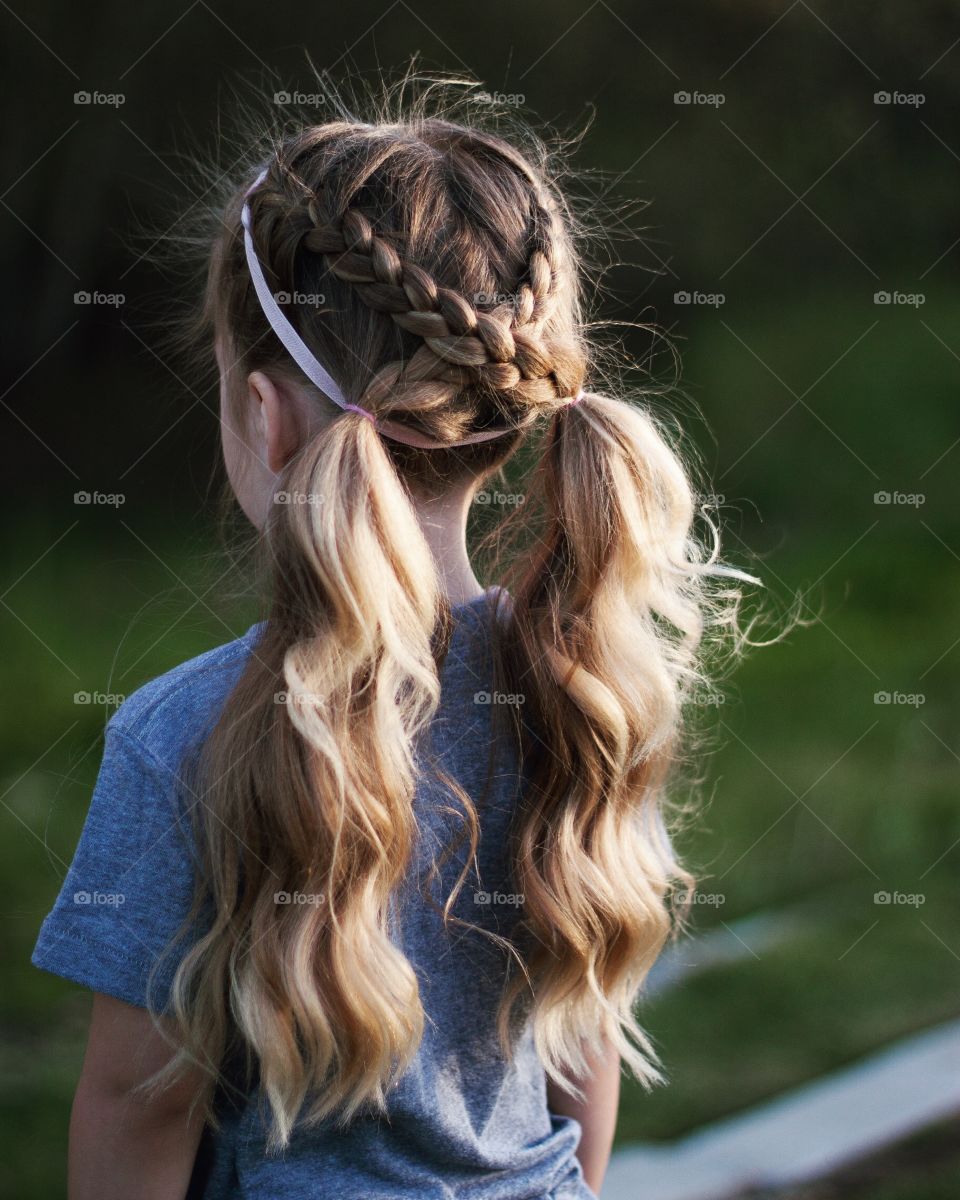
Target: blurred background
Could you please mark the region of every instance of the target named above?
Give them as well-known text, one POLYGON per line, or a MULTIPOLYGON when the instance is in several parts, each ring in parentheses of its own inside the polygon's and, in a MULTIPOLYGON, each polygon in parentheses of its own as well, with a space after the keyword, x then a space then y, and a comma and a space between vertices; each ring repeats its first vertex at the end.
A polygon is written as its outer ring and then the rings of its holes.
MULTIPOLYGON (((318 88, 307 57, 336 84, 396 77, 416 54, 420 70, 463 73, 539 126, 571 138, 571 188, 606 227, 611 253, 597 267, 593 320, 660 323, 684 360, 675 411, 701 455, 725 524, 726 559, 760 573, 772 600, 817 621, 749 657, 713 706, 700 816, 681 846, 701 882, 692 944, 674 954, 642 1009, 671 1081, 649 1095, 625 1084, 617 1143, 677 1143, 692 1132, 753 1110, 960 1017, 958 726, 960 263, 960 12, 947 1, 818 3, 748 0, 701 5, 609 2, 448 6, 427 0, 333 6, 210 0, 90 6, 0 4, 8 120, 0 208, 5 439, 2 628, 4 666, 0 863, 10 896, 3 922, 2 1194, 23 1199, 63 1195, 67 1122, 89 1005, 87 993, 30 967, 29 953, 77 843, 112 706, 150 677, 245 630, 257 613, 242 559, 230 561, 217 539, 213 483, 218 446, 214 366, 197 378, 157 346, 157 326, 180 297, 132 235, 145 224, 168 229, 195 197, 183 152, 218 155, 217 127, 255 94, 267 109, 280 92, 309 112, 318 88)), ((776 1195, 927 1200, 959 1194, 957 1119, 943 1114, 829 1177, 776 1195)), ((621 356, 639 364, 651 347, 641 330, 622 329, 621 356)))

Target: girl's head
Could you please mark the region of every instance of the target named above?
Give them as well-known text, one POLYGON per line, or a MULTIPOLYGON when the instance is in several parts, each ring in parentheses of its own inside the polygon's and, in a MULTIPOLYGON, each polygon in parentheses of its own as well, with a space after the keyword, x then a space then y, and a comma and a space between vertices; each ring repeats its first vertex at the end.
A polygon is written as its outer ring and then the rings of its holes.
MULTIPOLYGON (((416 973, 386 931, 391 896, 407 873, 417 833, 412 807, 426 731, 437 707, 450 613, 416 511, 417 500, 466 494, 516 454, 527 471, 513 485, 526 501, 506 511, 514 532, 493 578, 507 587, 511 604, 495 634, 495 690, 524 696, 523 713, 495 706, 524 766, 511 839, 512 891, 525 895, 520 935, 506 950, 500 1034, 508 1051, 517 1001, 529 1004, 538 1051, 551 1078, 582 1070, 584 1054, 606 1034, 641 1081, 657 1079, 652 1050, 632 1014, 637 991, 671 928, 674 884, 691 881, 676 859, 662 819, 666 781, 681 755, 685 707, 702 682, 705 647, 736 629, 738 591, 694 532, 695 498, 683 463, 646 405, 590 391, 574 406, 592 355, 581 310, 577 223, 557 185, 550 154, 532 134, 520 142, 418 107, 412 112, 309 126, 281 139, 234 182, 211 243, 204 313, 220 366, 225 455, 234 489, 263 536, 271 575, 266 628, 199 756, 194 805, 202 865, 196 899, 214 921, 179 967, 173 996, 185 1052, 219 1070, 234 1041, 256 1060, 281 1145, 308 1095, 311 1120, 383 1104, 387 1086, 412 1060, 424 1026, 416 973), (297 367, 271 327, 254 291, 240 223, 244 196, 262 169, 267 175, 248 197, 254 250, 282 311, 349 403, 373 413, 378 423, 330 403, 297 367), (277 907, 277 892, 318 893, 323 904, 277 907), (429 449, 383 435, 381 421, 432 442, 429 449), (503 436, 458 444, 495 427, 503 436)), ((446 779, 463 812, 466 864, 444 914, 466 880, 479 829, 474 798, 446 779)))
MULTIPOLYGON (((384 436, 383 454, 414 494, 432 494, 470 485, 508 460, 530 428, 575 394, 586 376, 586 348, 579 334, 577 275, 571 235, 561 205, 543 170, 499 136, 444 119, 427 117, 394 124, 335 123, 307 128, 282 141, 267 161, 265 176, 247 198, 254 249, 272 294, 310 352, 334 376, 344 400, 435 444, 428 452, 384 436), (503 428, 504 436, 473 445, 445 448, 481 430, 503 428)), ((360 438, 371 436, 360 415, 338 409, 299 370, 271 327, 254 289, 239 223, 242 192, 232 199, 211 258, 206 308, 220 369, 224 450, 231 481, 244 507, 259 525, 269 515, 275 477, 298 450, 337 420, 360 438)))

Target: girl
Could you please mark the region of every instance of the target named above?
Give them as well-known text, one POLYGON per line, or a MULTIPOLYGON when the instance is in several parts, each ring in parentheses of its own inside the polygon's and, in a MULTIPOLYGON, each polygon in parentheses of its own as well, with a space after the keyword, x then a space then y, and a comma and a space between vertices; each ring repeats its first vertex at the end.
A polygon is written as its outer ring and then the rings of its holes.
POLYGON ((584 388, 592 353, 582 329, 577 229, 535 138, 528 150, 474 124, 413 110, 404 117, 312 125, 279 140, 234 185, 215 217, 202 322, 219 367, 224 461, 234 494, 261 537, 270 572, 267 618, 237 640, 181 665, 131 696, 109 722, 101 771, 76 857, 37 943, 33 962, 94 990, 89 1042, 71 1117, 69 1171, 71 1200, 275 1198, 587 1200, 599 1193, 612 1142, 622 1063, 646 1085, 660 1078, 653 1051, 632 1013, 639 988, 678 916, 677 889, 692 882, 673 854, 662 812, 667 771, 678 759, 683 705, 703 679, 705 632, 735 625, 739 594, 693 535, 694 501, 686 470, 645 407, 584 388), (507 513, 521 550, 501 561, 503 582, 485 588, 473 572, 465 537, 468 508, 522 446, 529 470, 507 513))

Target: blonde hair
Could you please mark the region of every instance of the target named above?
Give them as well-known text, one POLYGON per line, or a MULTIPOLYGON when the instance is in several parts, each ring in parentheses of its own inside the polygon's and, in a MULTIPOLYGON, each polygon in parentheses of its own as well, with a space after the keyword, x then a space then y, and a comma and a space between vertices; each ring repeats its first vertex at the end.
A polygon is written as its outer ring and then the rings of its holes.
MULTIPOLYGON (((227 347, 231 406, 242 420, 240 379, 256 368, 301 387, 329 417, 288 466, 278 487, 322 502, 275 505, 262 536, 271 575, 267 626, 195 763, 199 869, 193 917, 206 907, 213 920, 178 965, 171 995, 180 1051, 165 1076, 198 1061, 222 1081, 224 1060, 237 1050, 255 1065, 271 1111, 271 1147, 283 1147, 305 1102, 307 1123, 385 1108, 387 1090, 416 1055, 425 1022, 414 969, 388 935, 390 900, 408 870, 417 834, 413 811, 420 747, 440 700, 439 675, 453 623, 412 499, 493 475, 521 449, 526 500, 493 539, 516 550, 495 560, 510 601, 493 624, 495 688, 525 695, 524 715, 497 713, 523 764, 525 783, 512 822, 514 889, 524 897, 520 935, 510 942, 499 1014, 500 1041, 509 1055, 518 1013, 529 1014, 543 1069, 564 1086, 607 1037, 640 1082, 660 1080, 655 1053, 633 1014, 638 991, 682 910, 693 879, 675 856, 664 817, 670 773, 681 760, 687 703, 707 677, 708 653, 737 634, 738 572, 718 565, 716 527, 702 543, 689 467, 648 405, 587 390, 579 406, 564 407, 594 366, 582 310, 578 222, 558 186, 549 150, 516 121, 512 140, 466 115, 439 111, 433 89, 404 109, 308 126, 281 137, 230 188, 210 252, 203 327, 227 347), (355 412, 334 411, 295 371, 259 309, 245 265, 239 216, 242 193, 264 160, 270 170, 251 200, 255 245, 272 289, 323 298, 286 307, 287 315, 351 402, 445 443, 496 423, 514 431, 482 445, 424 450, 392 442, 355 412), (318 894, 317 905, 277 905, 277 892, 318 894)), ((471 858, 480 831, 475 799, 447 778, 460 805, 471 858)), ((463 872, 444 906, 445 919, 466 877, 463 872)))

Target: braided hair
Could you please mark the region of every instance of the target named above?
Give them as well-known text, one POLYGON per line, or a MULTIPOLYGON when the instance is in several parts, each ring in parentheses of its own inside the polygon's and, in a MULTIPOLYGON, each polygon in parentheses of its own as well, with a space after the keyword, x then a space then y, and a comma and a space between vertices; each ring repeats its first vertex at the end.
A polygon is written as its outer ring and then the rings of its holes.
MULTIPOLYGON (((462 176, 450 185, 449 212, 427 233, 409 220, 412 197, 437 170, 436 160, 426 155, 418 165, 423 178, 412 182, 405 171, 389 172, 393 159, 355 128, 352 145, 343 145, 343 132, 334 127, 321 142, 314 129, 280 150, 251 201, 258 256, 280 295, 288 297, 287 314, 311 349, 333 359, 349 381, 350 402, 445 442, 497 425, 523 434, 541 417, 556 411, 582 384, 586 368, 584 349, 575 332, 567 240, 556 201, 521 156, 484 133, 436 122, 421 126, 418 134, 454 160, 462 176), (483 242, 475 239, 464 256, 442 252, 445 230, 454 225, 459 240, 470 237, 469 221, 454 200, 469 193, 476 208, 485 165, 496 148, 500 170, 510 170, 513 195, 526 209, 522 241, 518 238, 509 275, 500 263, 482 260, 483 242), (383 362, 362 363, 331 339, 329 304, 297 305, 296 298, 317 296, 386 318, 383 362), (405 336, 390 341, 391 328, 405 336)), ((259 320, 253 300, 245 299, 252 322, 259 320)), ((405 143, 397 138, 394 155, 401 158, 405 143)), ((495 220, 492 204, 485 220, 495 220)))

